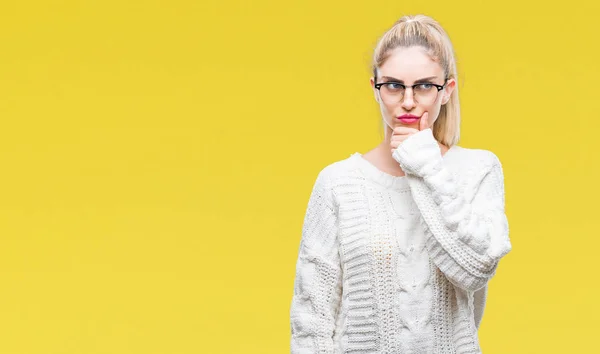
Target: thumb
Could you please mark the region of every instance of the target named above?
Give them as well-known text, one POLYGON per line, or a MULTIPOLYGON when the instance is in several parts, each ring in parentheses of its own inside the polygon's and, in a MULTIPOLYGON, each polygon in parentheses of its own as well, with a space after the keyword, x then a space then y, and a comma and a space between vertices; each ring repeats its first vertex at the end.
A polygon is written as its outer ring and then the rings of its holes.
POLYGON ((422 117, 420 121, 420 131, 428 128, 429 127, 428 116, 428 112, 425 112, 422 116, 422 117))

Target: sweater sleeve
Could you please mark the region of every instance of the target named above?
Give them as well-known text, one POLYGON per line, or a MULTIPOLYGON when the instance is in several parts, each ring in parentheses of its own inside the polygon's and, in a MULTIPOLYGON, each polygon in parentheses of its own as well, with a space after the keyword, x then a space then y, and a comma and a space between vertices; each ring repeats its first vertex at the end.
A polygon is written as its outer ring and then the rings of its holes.
POLYGON ((479 329, 481 323, 485 308, 487 297, 488 284, 473 293, 474 316, 474 320, 476 328, 479 329))
POLYGON ((291 354, 337 353, 334 341, 341 297, 342 285, 342 270, 340 265, 337 216, 333 195, 325 169, 319 173, 311 193, 303 223, 302 234, 296 266, 296 272, 294 284, 294 292, 290 309, 291 327, 291 354))
POLYGON ((412 194, 422 216, 421 220, 427 235, 427 246, 433 261, 453 284, 468 291, 475 291, 485 286, 495 273, 499 260, 511 250, 508 223, 505 211, 504 178, 501 164, 496 155, 489 151, 477 171, 464 171, 475 176, 476 182, 461 191, 451 172, 445 167, 439 145, 433 136, 431 129, 426 129, 408 137, 393 153, 394 159, 399 162, 409 179, 412 194))

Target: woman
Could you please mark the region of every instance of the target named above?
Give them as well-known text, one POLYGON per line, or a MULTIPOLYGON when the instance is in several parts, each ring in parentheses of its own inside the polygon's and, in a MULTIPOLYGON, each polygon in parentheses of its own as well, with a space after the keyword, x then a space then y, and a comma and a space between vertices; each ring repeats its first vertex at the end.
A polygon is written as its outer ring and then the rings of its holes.
POLYGON ((504 179, 502 166, 497 156, 489 150, 464 148, 456 145, 459 137, 459 104, 456 68, 452 45, 445 31, 435 20, 423 15, 403 17, 383 35, 375 49, 371 84, 384 121, 385 137, 381 144, 365 154, 355 153, 322 169, 317 177, 309 200, 302 231, 291 310, 291 352, 299 353, 481 353, 477 331, 483 314, 488 283, 495 273, 500 259, 511 250, 504 204, 504 179))

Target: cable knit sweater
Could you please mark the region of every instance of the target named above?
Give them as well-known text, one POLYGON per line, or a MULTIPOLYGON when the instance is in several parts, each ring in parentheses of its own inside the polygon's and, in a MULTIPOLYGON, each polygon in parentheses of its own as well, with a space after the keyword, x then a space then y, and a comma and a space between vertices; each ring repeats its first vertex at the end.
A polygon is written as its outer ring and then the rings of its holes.
POLYGON ((340 353, 481 353, 477 332, 483 313, 488 282, 495 274, 499 260, 511 250, 508 223, 505 213, 504 178, 501 162, 491 151, 452 146, 443 156, 430 128, 408 137, 392 154, 406 175, 399 177, 382 172, 356 152, 347 158, 328 165, 319 172, 309 200, 304 221, 297 262, 293 296, 290 309, 291 329, 291 350, 292 354, 340 353))

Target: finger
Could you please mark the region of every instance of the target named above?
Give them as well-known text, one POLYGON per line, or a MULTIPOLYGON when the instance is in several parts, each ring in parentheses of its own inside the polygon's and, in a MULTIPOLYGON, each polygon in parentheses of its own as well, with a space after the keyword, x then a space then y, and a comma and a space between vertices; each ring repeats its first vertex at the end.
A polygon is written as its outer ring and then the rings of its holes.
POLYGON ((421 118, 420 123, 420 128, 419 130, 421 131, 428 128, 429 127, 428 116, 428 112, 424 112, 424 113, 421 118))
POLYGON ((390 139, 390 143, 394 143, 397 145, 398 145, 408 138, 408 137, 413 134, 410 134, 406 135, 396 135, 391 137, 390 139))
POLYGON ((419 130, 415 128, 399 126, 400 127, 394 127, 393 130, 393 134, 400 135, 406 135, 415 133, 419 131, 419 130))
POLYGON ((390 141, 390 148, 394 149, 398 147, 402 142, 405 139, 394 139, 390 141))
POLYGON ((398 139, 395 139, 390 141, 390 145, 389 143, 390 148, 395 149, 401 145, 406 139, 407 138, 402 138, 398 139))

